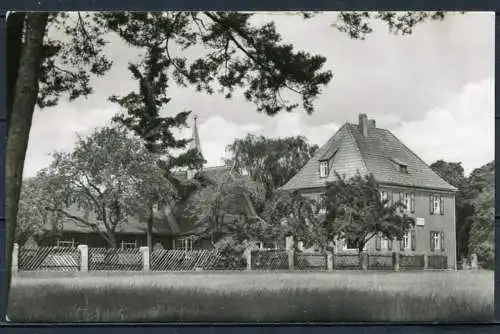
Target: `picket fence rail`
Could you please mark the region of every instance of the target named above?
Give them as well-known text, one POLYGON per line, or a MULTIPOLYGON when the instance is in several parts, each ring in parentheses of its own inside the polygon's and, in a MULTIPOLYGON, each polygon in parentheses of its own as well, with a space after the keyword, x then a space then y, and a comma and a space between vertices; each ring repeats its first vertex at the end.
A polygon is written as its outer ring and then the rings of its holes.
POLYGON ((80 245, 76 248, 66 247, 20 247, 15 243, 12 261, 12 269, 14 273, 20 271, 171 271, 249 270, 264 270, 327 271, 353 269, 360 270, 391 270, 395 271, 406 270, 447 269, 447 256, 439 254, 407 254, 398 252, 386 253, 379 252, 375 253, 307 253, 290 250, 247 250, 242 259, 227 258, 215 250, 153 250, 151 253, 147 247, 132 249, 108 248, 90 248, 86 245, 80 245))

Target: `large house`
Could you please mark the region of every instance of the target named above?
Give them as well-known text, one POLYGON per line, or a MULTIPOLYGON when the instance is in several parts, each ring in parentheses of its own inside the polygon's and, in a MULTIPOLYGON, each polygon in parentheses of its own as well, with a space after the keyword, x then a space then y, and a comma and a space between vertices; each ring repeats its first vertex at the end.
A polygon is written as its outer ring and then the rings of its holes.
MULTIPOLYGON (((415 218, 416 226, 401 240, 384 240, 379 237, 371 239, 366 246, 367 251, 388 251, 395 249, 408 253, 447 254, 449 268, 456 268, 455 193, 457 189, 449 184, 438 175, 420 158, 392 134, 389 130, 377 128, 375 120, 369 120, 365 114, 359 114, 359 124, 346 123, 319 149, 311 160, 281 188, 285 190, 297 190, 303 195, 319 201, 327 183, 336 179, 335 172, 348 178, 360 173, 362 175, 373 174, 380 187, 382 197, 402 201, 406 204, 408 214, 415 218)), ((337 251, 346 251, 357 248, 347 239, 336 243, 337 251)))
MULTIPOLYGON (((186 211, 186 206, 196 194, 192 193, 183 203, 175 203, 155 211, 152 240, 154 246, 167 249, 180 249, 189 250, 195 248, 209 248, 213 246, 210 238, 200 236, 200 229, 186 211)), ((74 219, 63 218, 56 224, 47 221, 45 228, 46 232, 43 237, 35 242, 39 245, 54 245, 64 247, 74 247, 80 244, 85 244, 91 247, 109 247, 109 245, 100 233, 74 219)), ((145 219, 137 216, 128 216, 127 220, 118 224, 115 233, 117 247, 126 248, 136 248, 147 245, 147 224, 145 219)), ((174 177, 181 183, 187 183, 196 178, 202 177, 206 179, 216 181, 226 177, 235 176, 236 172, 232 167, 230 162, 226 161, 225 165, 212 167, 204 167, 200 170, 182 170, 174 172, 174 177)), ((222 218, 222 222, 237 219, 246 219, 250 221, 258 218, 250 198, 244 194, 234 198, 228 211, 222 218)), ((65 210, 70 214, 77 217, 84 217, 89 221, 97 222, 94 214, 87 214, 76 206, 71 206, 65 210)), ((197 149, 201 154, 201 146, 195 117, 190 148, 197 149)), ((237 177, 242 177, 247 182, 252 182, 249 176, 237 174, 237 177)), ((104 226, 100 226, 100 230, 104 231, 104 226)))

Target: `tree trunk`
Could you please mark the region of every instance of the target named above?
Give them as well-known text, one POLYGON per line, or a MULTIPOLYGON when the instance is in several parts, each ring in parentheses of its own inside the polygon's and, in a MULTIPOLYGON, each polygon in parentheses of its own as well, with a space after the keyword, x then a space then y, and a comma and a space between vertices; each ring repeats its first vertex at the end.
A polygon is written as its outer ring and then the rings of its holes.
POLYGON ((40 68, 42 60, 43 41, 47 23, 48 13, 29 13, 26 18, 26 29, 24 46, 20 60, 12 111, 10 116, 7 136, 6 151, 5 177, 6 185, 5 189, 6 201, 5 211, 6 223, 6 233, 7 257, 6 261, 7 281, 7 294, 10 290, 12 250, 15 238, 17 219, 18 204, 22 182, 24 163, 32 120, 34 110, 39 87, 38 82, 40 68))
POLYGON ((111 248, 117 248, 117 243, 116 239, 115 234, 114 232, 108 232, 107 235, 107 240, 111 248))
POLYGON ((147 224, 147 246, 149 250, 149 252, 152 252, 153 248, 152 240, 153 228, 153 221, 154 217, 153 206, 151 205, 150 204, 148 217, 147 224))
POLYGON ((22 54, 23 42, 22 37, 23 37, 25 18, 26 14, 21 12, 15 12, 8 15, 6 24, 7 46, 6 63, 8 64, 7 69, 7 125, 10 118, 14 101, 15 91, 21 55, 22 54))

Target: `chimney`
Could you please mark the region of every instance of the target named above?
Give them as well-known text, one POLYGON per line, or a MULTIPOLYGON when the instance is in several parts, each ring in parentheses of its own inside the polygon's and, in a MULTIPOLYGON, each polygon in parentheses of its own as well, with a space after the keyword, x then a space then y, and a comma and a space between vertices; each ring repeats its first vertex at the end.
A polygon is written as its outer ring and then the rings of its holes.
POLYGON ((376 121, 374 119, 370 119, 369 121, 368 119, 368 128, 376 128, 376 121))
POLYGON ((365 137, 367 137, 368 133, 368 122, 367 115, 365 114, 359 114, 359 127, 361 134, 365 137))

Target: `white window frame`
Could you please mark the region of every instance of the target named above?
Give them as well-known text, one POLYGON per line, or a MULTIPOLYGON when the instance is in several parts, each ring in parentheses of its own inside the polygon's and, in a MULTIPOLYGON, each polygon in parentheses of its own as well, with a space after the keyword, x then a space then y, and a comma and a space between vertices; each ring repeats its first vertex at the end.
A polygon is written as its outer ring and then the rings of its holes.
POLYGON ((441 211, 441 206, 440 208, 441 202, 441 195, 439 194, 434 194, 433 197, 433 211, 435 215, 439 215, 441 211))
POLYGON ((74 248, 75 246, 75 240, 73 237, 70 242, 70 240, 66 240, 57 238, 57 244, 56 242, 57 247, 67 247, 74 248))
POLYGON ((278 249, 277 244, 277 242, 273 242, 273 243, 272 247, 265 247, 265 246, 264 242, 260 241, 259 241, 256 243, 260 250, 274 250, 278 249))
POLYGON ((318 213, 319 214, 324 214, 326 213, 325 202, 323 197, 321 195, 318 201, 319 208, 318 213))
POLYGON ((319 169, 320 177, 323 178, 327 177, 328 175, 329 168, 328 164, 329 165, 327 160, 322 160, 324 161, 320 161, 320 165, 319 169))
POLYGON ((134 242, 122 240, 121 243, 121 249, 136 249, 137 247, 137 240, 132 241, 134 242))
POLYGON ((406 207, 405 212, 411 212, 411 198, 410 193, 405 193, 407 192, 403 193, 403 203, 406 207))
POLYGON ((174 248, 178 250, 190 251, 193 250, 193 237, 191 236, 187 236, 189 237, 176 238, 174 248))
POLYGON ((406 251, 407 250, 411 249, 411 232, 407 232, 403 237, 403 247, 406 251))
POLYGON ((439 232, 433 232, 433 242, 434 246, 433 249, 436 251, 441 250, 441 233, 439 232))
POLYGON ((348 248, 348 239, 344 239, 343 246, 343 250, 349 251, 358 250, 358 248, 357 247, 353 248, 348 248))
POLYGON ((386 238, 381 238, 381 242, 380 247, 381 245, 380 249, 383 250, 388 250, 389 248, 389 240, 386 238))

